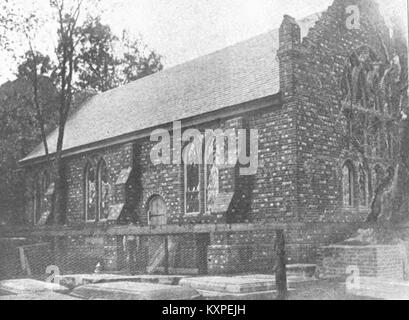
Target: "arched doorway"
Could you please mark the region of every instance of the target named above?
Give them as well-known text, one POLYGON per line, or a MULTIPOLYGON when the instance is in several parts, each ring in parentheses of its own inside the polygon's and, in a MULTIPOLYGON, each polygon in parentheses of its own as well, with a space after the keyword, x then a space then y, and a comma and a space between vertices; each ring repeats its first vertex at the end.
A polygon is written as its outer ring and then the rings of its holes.
POLYGON ((167 209, 166 204, 163 198, 162 197, 157 195, 158 196, 154 196, 149 200, 148 207, 148 211, 149 225, 153 225, 155 226, 162 225, 166 225, 167 223, 167 209))

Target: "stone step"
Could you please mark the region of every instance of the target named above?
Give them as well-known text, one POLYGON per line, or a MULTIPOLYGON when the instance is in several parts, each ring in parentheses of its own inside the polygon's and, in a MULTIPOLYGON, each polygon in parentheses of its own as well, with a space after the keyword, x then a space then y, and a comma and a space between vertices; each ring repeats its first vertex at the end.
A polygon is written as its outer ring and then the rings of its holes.
POLYGON ((65 287, 57 284, 44 282, 31 279, 19 279, 15 280, 6 280, 0 281, 0 290, 2 291, 9 292, 13 294, 34 294, 55 292, 56 293, 67 293, 69 290, 65 287))
MULTIPOLYGON (((183 286, 188 286, 205 293, 208 295, 212 292, 219 296, 228 294, 241 295, 260 293, 275 293, 276 287, 276 280, 275 275, 256 274, 254 275, 246 275, 230 277, 209 277, 187 278, 182 279, 179 284, 183 286)), ((301 285, 311 282, 311 283, 317 281, 317 279, 313 277, 308 277, 301 275, 290 275, 287 276, 288 290, 293 289, 301 285)))
POLYGON ((148 283, 124 282, 115 282, 113 283, 101 283, 81 286, 76 288, 71 292, 71 296, 87 300, 197 300, 201 298, 201 295, 195 290, 191 288, 179 286, 148 283))
POLYGON ((171 285, 177 285, 184 276, 175 276, 153 275, 143 275, 129 276, 125 275, 105 274, 80 274, 76 275, 67 275, 55 276, 55 282, 68 288, 72 289, 79 286, 91 284, 103 283, 126 282, 147 283, 151 283, 171 285))
POLYGON ((214 277, 208 277, 186 278, 182 279, 179 284, 183 286, 189 287, 197 290, 214 292, 232 294, 245 294, 259 292, 266 292, 275 290, 276 287, 275 282, 275 278, 272 276, 245 276, 229 277, 218 276, 214 277))
MULTIPOLYGON (((186 286, 190 286, 199 292, 205 300, 275 300, 277 295, 275 275, 268 275, 260 274, 258 275, 247 275, 231 277, 213 277, 191 278, 182 279, 179 285, 186 286)), ((288 291, 291 292, 296 290, 297 286, 309 281, 317 281, 314 279, 297 276, 290 276, 288 279, 288 291)))

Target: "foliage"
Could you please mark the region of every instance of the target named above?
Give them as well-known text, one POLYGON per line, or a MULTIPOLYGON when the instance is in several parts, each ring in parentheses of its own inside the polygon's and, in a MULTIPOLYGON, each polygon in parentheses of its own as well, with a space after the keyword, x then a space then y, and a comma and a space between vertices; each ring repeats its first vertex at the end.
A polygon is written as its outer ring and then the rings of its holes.
POLYGON ((140 79, 144 77, 163 70, 162 57, 154 51, 150 50, 140 39, 132 40, 126 32, 123 32, 122 43, 124 48, 124 52, 123 57, 120 61, 121 61, 122 71, 122 83, 124 84, 140 79))
MULTIPOLYGON (((22 216, 15 213, 23 210, 24 201, 24 176, 18 165, 18 161, 26 155, 41 142, 40 134, 35 111, 32 107, 33 92, 31 84, 29 80, 22 78, 12 82, 8 82, 0 87, 0 135, 2 138, 0 140, 0 211, 5 220, 15 223, 21 222, 22 216)), ((57 91, 52 81, 46 77, 40 77, 39 84, 40 97, 44 102, 44 112, 47 132, 49 132, 55 127, 56 121, 54 103, 57 95, 57 91)))
POLYGON ((159 71, 163 68, 162 61, 162 57, 154 51, 149 49, 140 39, 132 39, 125 31, 121 39, 113 34, 110 27, 101 23, 100 17, 89 17, 82 26, 77 28, 76 32, 79 42, 79 52, 76 61, 76 66, 79 76, 79 80, 76 85, 81 89, 93 89, 100 92, 103 92, 139 79, 159 71))
POLYGON ((23 172, 19 169, 17 161, 25 156, 41 141, 55 176, 56 192, 53 202, 54 222, 64 222, 58 213, 62 211, 59 198, 62 191, 62 165, 61 161, 65 124, 69 116, 86 100, 97 92, 102 92, 144 77, 162 69, 161 56, 151 50, 139 39, 133 40, 125 31, 121 38, 113 34, 110 27, 102 23, 97 13, 94 17, 90 13, 95 11, 98 0, 85 1, 81 0, 49 0, 49 8, 52 13, 50 20, 38 10, 22 14, 8 0, 4 0, 0 7, 0 47, 11 51, 18 63, 18 68, 16 74, 17 80, 7 83, 0 87, 0 165, 0 216, 6 212, 16 217, 15 211, 23 211, 23 172), (56 41, 54 58, 38 51, 39 41, 36 34, 47 22, 56 25, 56 41), (47 135, 58 126, 57 148, 52 159, 48 148, 47 135), (19 57, 16 51, 26 48, 25 54, 19 57))
POLYGON ((9 49, 9 40, 7 36, 7 32, 12 29, 13 29, 13 11, 11 6, 10 5, 9 0, 3 0, 3 1, 0 5, 0 49, 9 49))
POLYGON ((409 211, 408 201, 409 167, 406 162, 409 157, 407 145, 409 140, 407 115, 408 109, 408 82, 407 47, 404 39, 396 27, 394 37, 392 41, 392 50, 387 48, 382 38, 378 33, 378 38, 383 57, 379 58, 373 50, 364 46, 357 49, 348 59, 345 66, 342 81, 342 88, 344 100, 342 104, 343 112, 347 125, 343 135, 350 148, 358 153, 363 166, 368 175, 370 181, 376 183, 368 188, 373 190, 370 205, 370 213, 366 222, 374 223, 380 220, 393 221, 402 218, 405 214, 407 220, 409 211), (373 179, 369 164, 375 159, 387 164, 386 174, 382 174, 380 179, 373 179))
POLYGON ((102 92, 116 87, 120 84, 117 75, 117 71, 120 61, 115 57, 113 45, 117 40, 117 37, 113 35, 109 26, 102 24, 99 17, 95 18, 89 17, 84 25, 76 29, 76 35, 79 40, 79 51, 76 68, 79 74, 79 78, 77 85, 82 89, 94 89, 102 92))

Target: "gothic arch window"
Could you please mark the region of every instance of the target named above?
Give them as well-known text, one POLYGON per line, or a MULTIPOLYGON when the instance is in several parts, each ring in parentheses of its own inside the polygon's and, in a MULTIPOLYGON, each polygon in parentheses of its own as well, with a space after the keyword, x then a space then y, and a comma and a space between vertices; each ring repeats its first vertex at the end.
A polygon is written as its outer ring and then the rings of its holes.
POLYGON ((48 171, 44 171, 41 180, 41 201, 40 203, 41 213, 44 213, 48 208, 48 201, 46 195, 47 192, 50 185, 51 181, 50 175, 48 171))
POLYGON ((183 154, 184 185, 184 194, 185 214, 199 214, 201 209, 200 204, 200 196, 201 186, 200 188, 201 180, 200 169, 202 161, 202 144, 190 142, 184 149, 183 154))
POLYGON ((37 224, 41 216, 41 191, 40 176, 36 176, 34 180, 33 185, 33 224, 37 224))
POLYGON ((219 165, 218 160, 223 159, 223 155, 218 156, 217 152, 222 152, 222 148, 217 148, 217 136, 206 136, 200 135, 190 142, 183 150, 183 173, 184 211, 186 215, 210 214, 212 211, 219 193, 219 165))
POLYGON ((205 197, 205 213, 211 213, 212 209, 215 204, 217 197, 219 193, 219 169, 217 165, 217 156, 216 137, 212 137, 212 139, 208 139, 205 146, 204 169, 204 175, 205 197))
POLYGON ((97 187, 98 193, 98 220, 104 220, 108 219, 109 211, 109 207, 111 191, 111 187, 109 175, 109 171, 105 161, 103 159, 99 162, 98 169, 98 174, 97 179, 98 183, 97 187))
POLYGON ((86 221, 96 221, 97 215, 97 173, 94 164, 89 161, 85 167, 84 180, 84 193, 85 213, 85 217, 86 221))
POLYGON ((351 161, 347 161, 344 165, 342 171, 343 194, 343 202, 344 206, 348 206, 350 207, 354 206, 354 169, 353 165, 351 161))
POLYGON ((41 218, 42 214, 49 210, 48 205, 48 200, 46 194, 51 182, 51 178, 49 172, 46 170, 41 173, 34 179, 33 186, 33 224, 37 224, 41 218))
POLYGON ((359 194, 360 206, 367 206, 368 204, 368 188, 369 190, 368 181, 368 176, 366 170, 364 169, 362 165, 360 165, 359 170, 359 194))

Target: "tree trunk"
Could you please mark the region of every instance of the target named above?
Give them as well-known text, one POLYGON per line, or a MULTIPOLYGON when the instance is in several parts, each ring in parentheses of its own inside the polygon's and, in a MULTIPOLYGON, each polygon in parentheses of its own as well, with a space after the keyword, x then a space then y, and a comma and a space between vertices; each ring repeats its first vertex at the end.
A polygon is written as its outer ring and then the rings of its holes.
POLYGON ((371 205, 371 212, 367 219, 367 223, 374 223, 378 222, 379 217, 383 214, 383 198, 386 193, 390 187, 392 183, 396 177, 395 176, 400 171, 395 168, 389 167, 387 177, 383 179, 379 185, 375 187, 374 196, 371 205))
POLYGON ((53 196, 53 202, 52 200, 53 205, 52 214, 54 220, 54 224, 58 225, 64 223, 64 218, 63 211, 64 213, 63 202, 64 191, 63 174, 63 168, 62 163, 61 152, 56 156, 55 163, 55 188, 53 196))

